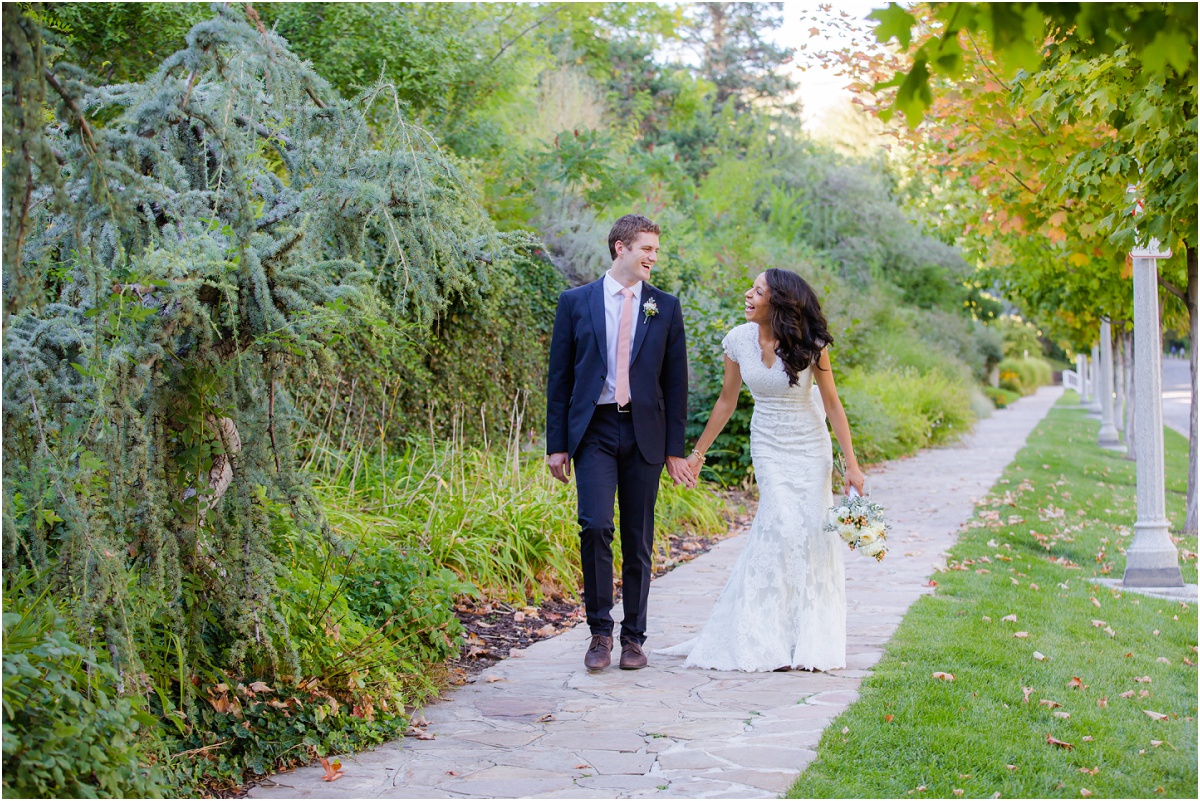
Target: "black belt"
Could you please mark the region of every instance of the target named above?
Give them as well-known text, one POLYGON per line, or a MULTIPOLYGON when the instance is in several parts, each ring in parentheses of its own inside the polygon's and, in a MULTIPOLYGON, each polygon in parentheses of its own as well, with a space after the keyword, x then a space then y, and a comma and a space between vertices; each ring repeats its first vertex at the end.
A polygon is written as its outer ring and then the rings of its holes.
POLYGON ((627 414, 631 412, 631 403, 627 403, 623 405, 615 403, 608 403, 604 404, 596 404, 596 410, 608 410, 623 414, 627 414))

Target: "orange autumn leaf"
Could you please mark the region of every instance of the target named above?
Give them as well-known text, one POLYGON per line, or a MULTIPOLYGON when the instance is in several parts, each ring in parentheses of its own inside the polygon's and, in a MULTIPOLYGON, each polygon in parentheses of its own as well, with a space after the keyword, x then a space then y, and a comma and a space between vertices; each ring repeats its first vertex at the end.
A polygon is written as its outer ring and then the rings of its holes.
POLYGON ((1063 706, 1059 703, 1049 699, 1041 699, 1039 702, 1040 705, 1046 706, 1051 709, 1063 706))
POLYGON ((1074 677, 1065 685, 1069 688, 1076 689, 1086 689, 1088 685, 1083 684, 1079 677, 1074 677))
POLYGON ((1143 710, 1145 714, 1154 720, 1163 720, 1168 719, 1168 715, 1156 712, 1149 710, 1143 710))
POLYGON ((941 671, 932 673, 932 677, 938 679, 951 682, 955 680, 955 678, 953 674, 941 671))
POLYGON ((1047 733, 1046 738, 1046 743, 1052 745, 1071 750, 1073 749, 1073 744, 1062 741, 1047 733))
POLYGON ((320 757, 319 760, 326 773, 322 777, 322 781, 330 782, 334 781, 343 776, 340 760, 334 760, 331 762, 328 758, 320 757))

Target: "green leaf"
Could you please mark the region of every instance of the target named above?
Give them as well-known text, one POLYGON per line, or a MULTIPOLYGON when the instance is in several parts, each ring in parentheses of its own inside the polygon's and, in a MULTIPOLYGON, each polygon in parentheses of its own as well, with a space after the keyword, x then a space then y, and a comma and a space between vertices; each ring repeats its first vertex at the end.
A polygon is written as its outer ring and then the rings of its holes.
POLYGON ((875 32, 878 41, 886 44, 892 37, 896 38, 901 48, 907 48, 911 40, 911 31, 915 21, 912 15, 896 3, 889 3, 887 8, 874 10, 866 17, 878 21, 875 32))

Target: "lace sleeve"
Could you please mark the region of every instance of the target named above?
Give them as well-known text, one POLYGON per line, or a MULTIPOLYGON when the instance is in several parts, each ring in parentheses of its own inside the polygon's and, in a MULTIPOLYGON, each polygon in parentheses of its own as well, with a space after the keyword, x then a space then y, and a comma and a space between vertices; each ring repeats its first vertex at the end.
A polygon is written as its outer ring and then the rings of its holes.
POLYGON ((725 355, 733 361, 740 364, 737 344, 737 327, 728 332, 722 340, 722 345, 725 355))

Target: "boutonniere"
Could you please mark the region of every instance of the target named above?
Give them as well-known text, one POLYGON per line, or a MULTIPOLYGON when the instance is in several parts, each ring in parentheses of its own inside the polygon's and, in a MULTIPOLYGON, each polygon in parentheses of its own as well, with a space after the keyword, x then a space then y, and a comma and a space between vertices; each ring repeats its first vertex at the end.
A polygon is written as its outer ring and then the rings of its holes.
POLYGON ((656 316, 659 312, 657 305, 653 297, 643 303, 642 307, 642 311, 645 318, 644 323, 648 322, 650 318, 656 316))

